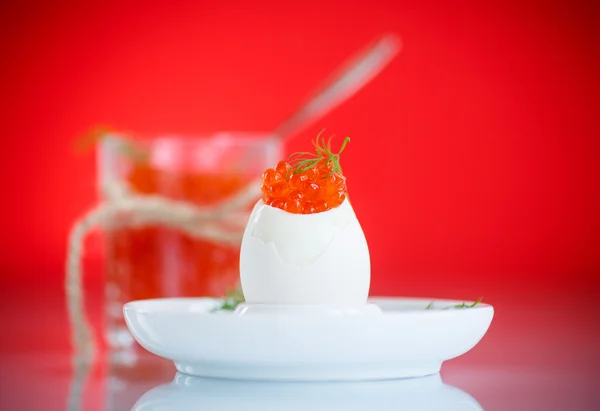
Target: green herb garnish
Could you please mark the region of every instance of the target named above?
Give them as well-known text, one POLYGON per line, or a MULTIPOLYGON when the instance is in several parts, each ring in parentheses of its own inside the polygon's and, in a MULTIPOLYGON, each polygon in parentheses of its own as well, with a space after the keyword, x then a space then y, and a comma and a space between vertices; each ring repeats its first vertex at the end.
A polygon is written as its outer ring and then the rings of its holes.
POLYGON ((245 301, 241 288, 237 288, 227 292, 225 297, 222 302, 222 305, 216 308, 215 310, 227 310, 231 311, 235 309, 237 305, 245 301))
POLYGON ((104 140, 111 139, 117 142, 115 146, 119 152, 133 161, 139 164, 148 162, 149 156, 148 150, 142 147, 130 139, 121 138, 116 138, 110 135, 116 133, 112 128, 105 126, 98 126, 91 130, 75 142, 75 149, 78 154, 82 154, 88 152, 98 144, 104 140))
POLYGON ((109 134, 113 132, 113 128, 106 126, 96 126, 81 137, 75 141, 75 150, 78 154, 82 154, 86 153, 96 146, 100 142, 106 138, 109 134))
MULTIPOLYGON (((454 308, 457 309, 468 308, 472 308, 482 302, 483 297, 482 297, 478 299, 478 300, 471 304, 467 304, 464 302, 460 304, 453 305, 442 309, 442 310, 446 310, 454 308)), ((428 310, 433 308, 433 302, 430 302, 425 309, 428 310)))
POLYGON ((336 172, 343 174, 340 164, 340 155, 343 151, 350 140, 350 136, 345 138, 338 153, 333 153, 331 147, 331 141, 334 136, 331 136, 327 142, 321 136, 324 130, 322 130, 313 142, 315 149, 315 153, 307 152, 299 152, 291 154, 288 160, 291 166, 287 173, 286 178, 291 174, 300 174, 305 172, 320 163, 328 164, 332 164, 331 172, 323 178, 328 178, 336 172))
POLYGON ((474 307, 480 303, 481 303, 482 299, 482 297, 478 299, 478 300, 471 304, 465 304, 464 302, 460 304, 455 305, 449 308, 470 308, 474 307))

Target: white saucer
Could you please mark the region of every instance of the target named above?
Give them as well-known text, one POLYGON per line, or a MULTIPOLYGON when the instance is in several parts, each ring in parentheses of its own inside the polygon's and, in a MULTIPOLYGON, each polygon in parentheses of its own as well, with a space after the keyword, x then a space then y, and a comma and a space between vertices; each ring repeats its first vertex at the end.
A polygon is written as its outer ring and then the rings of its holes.
POLYGON ((328 411, 335 410, 362 410, 395 411, 399 410, 422 411, 484 411, 478 402, 468 394, 454 387, 443 383, 439 375, 415 379, 393 380, 374 382, 332 383, 281 383, 232 381, 194 377, 178 373, 173 382, 150 390, 137 401, 131 411, 164 411, 229 410, 242 409, 247 411, 294 410, 328 411))
POLYGON ((426 309, 432 299, 384 298, 370 298, 384 313, 377 316, 348 315, 344 316, 286 315, 236 315, 227 311, 214 311, 221 301, 207 298, 144 300, 125 304, 124 313, 127 324, 135 339, 147 350, 159 356, 172 360, 179 371, 196 376, 254 380, 307 381, 353 381, 416 377, 439 373, 442 362, 464 354, 479 342, 489 328, 494 312, 493 307, 483 303, 471 308, 447 308, 463 301, 436 300, 432 309, 426 309))

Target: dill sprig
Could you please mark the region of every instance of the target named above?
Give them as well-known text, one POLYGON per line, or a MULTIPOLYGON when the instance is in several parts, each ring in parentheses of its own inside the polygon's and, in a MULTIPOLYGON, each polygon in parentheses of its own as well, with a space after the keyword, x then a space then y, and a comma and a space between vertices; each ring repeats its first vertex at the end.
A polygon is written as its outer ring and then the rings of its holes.
POLYGON ((225 298, 223 298, 222 303, 216 310, 228 310, 233 311, 237 306, 237 305, 245 301, 242 291, 240 287, 233 290, 227 291, 225 298))
MULTIPOLYGON (((454 308, 457 309, 468 308, 472 308, 481 303, 483 298, 484 297, 482 297, 478 299, 478 300, 471 304, 467 304, 464 302, 460 304, 453 305, 445 308, 442 310, 446 310, 454 308)), ((433 307, 433 302, 432 302, 427 305, 426 310, 432 309, 433 307)))
POLYGON ((111 139, 116 142, 115 149, 121 154, 127 157, 134 162, 139 163, 147 163, 150 155, 148 149, 130 139, 121 137, 116 137, 112 136, 117 133, 113 128, 106 126, 97 126, 75 141, 75 150, 77 154, 83 154, 89 151, 104 140, 111 139))
POLYGON ((286 178, 291 174, 300 174, 305 172, 321 163, 328 164, 332 163, 332 169, 330 173, 322 178, 328 178, 336 172, 343 174, 340 164, 340 155, 343 151, 350 140, 350 137, 346 137, 343 142, 340 149, 337 153, 334 153, 331 148, 331 141, 334 136, 331 136, 327 141, 321 136, 324 130, 321 131, 313 142, 315 148, 315 152, 297 152, 290 155, 288 159, 290 166, 291 166, 287 173, 286 178))
POLYGON ((99 143, 106 138, 110 134, 114 132, 113 128, 105 125, 101 125, 93 128, 87 132, 85 134, 75 141, 75 150, 77 154, 82 154, 86 153, 90 151, 99 143))

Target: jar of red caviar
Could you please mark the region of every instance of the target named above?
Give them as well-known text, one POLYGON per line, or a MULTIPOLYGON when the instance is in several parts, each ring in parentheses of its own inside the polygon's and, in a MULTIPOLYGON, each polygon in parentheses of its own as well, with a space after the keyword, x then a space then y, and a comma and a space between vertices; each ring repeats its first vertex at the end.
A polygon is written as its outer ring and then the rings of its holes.
POLYGON ((217 211, 241 193, 262 174, 263 170, 275 163, 282 155, 280 143, 267 134, 235 133, 222 132, 193 138, 168 136, 132 140, 111 134, 101 141, 98 152, 99 185, 103 201, 132 201, 131 211, 115 215, 102 225, 106 244, 105 336, 109 347, 118 356, 132 349, 135 355, 135 344, 123 320, 122 309, 124 303, 134 300, 167 297, 223 296, 226 292, 235 288, 239 279, 239 243, 251 208, 261 195, 259 180, 255 195, 239 207, 223 213, 216 212, 205 218, 203 212, 207 210, 217 211), (155 219, 144 219, 142 214, 148 210, 135 209, 135 199, 156 200, 156 208, 151 210, 155 219), (171 223, 178 218, 177 213, 192 213, 198 211, 198 218, 179 226, 171 223))

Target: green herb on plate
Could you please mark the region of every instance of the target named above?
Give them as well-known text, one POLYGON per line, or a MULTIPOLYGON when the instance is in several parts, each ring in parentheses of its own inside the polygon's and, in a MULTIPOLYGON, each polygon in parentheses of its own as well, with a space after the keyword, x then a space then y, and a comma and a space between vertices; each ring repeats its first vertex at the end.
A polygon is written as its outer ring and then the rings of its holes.
POLYGON ((216 308, 215 310, 226 310, 231 311, 235 309, 237 305, 245 301, 241 288, 239 287, 235 289, 227 292, 225 297, 222 301, 222 305, 216 308))
MULTIPOLYGON (((482 297, 478 299, 478 300, 471 304, 467 304, 464 302, 460 304, 458 304, 443 308, 442 310, 446 310, 454 308, 455 309, 469 308, 473 308, 474 307, 482 302, 483 297, 482 297)), ((433 308, 433 302, 432 302, 427 305, 425 309, 428 310, 433 308)))

